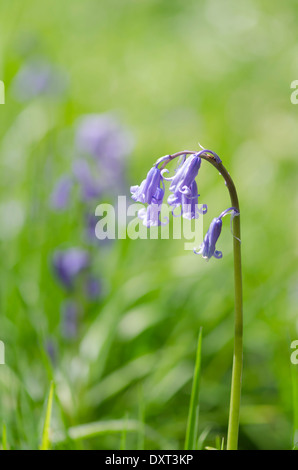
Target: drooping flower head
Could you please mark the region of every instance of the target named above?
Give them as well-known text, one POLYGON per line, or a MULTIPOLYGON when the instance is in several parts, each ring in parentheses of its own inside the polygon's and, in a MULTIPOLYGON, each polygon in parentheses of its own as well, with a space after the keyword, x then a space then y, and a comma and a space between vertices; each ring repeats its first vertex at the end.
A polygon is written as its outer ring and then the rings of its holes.
POLYGON ((146 177, 139 186, 132 186, 130 189, 131 194, 134 201, 148 204, 149 207, 140 209, 137 216, 143 221, 143 225, 147 227, 163 225, 160 219, 161 206, 163 201, 165 191, 163 178, 161 174, 161 171, 158 167, 157 163, 153 168, 150 169, 146 177))
POLYGON ((222 252, 216 250, 216 243, 220 235, 222 228, 222 222, 221 218, 214 218, 211 223, 207 233, 204 238, 204 240, 200 247, 199 252, 193 251, 197 254, 202 254, 203 258, 209 259, 213 256, 218 259, 222 257, 222 252))
POLYGON ((194 254, 201 254, 203 258, 209 260, 212 256, 219 259, 223 256, 221 251, 216 250, 216 244, 221 233, 222 227, 222 218, 230 212, 232 213, 232 218, 239 214, 238 210, 232 207, 227 209, 221 213, 219 217, 213 219, 203 241, 200 247, 199 246, 199 251, 194 250, 194 254))
MULTIPOLYGON (((180 152, 170 155, 166 155, 158 159, 154 167, 148 172, 147 176, 140 185, 131 187, 132 198, 137 202, 148 204, 148 208, 143 208, 138 212, 138 216, 146 227, 164 225, 160 218, 162 208, 161 205, 165 194, 164 181, 171 181, 170 188, 171 193, 167 201, 174 217, 181 216, 190 220, 199 218, 199 214, 204 214, 208 211, 206 204, 198 206, 198 199, 199 197, 197 184, 195 180, 198 174, 201 164, 201 157, 206 158, 207 154, 215 162, 220 165, 221 161, 217 154, 207 149, 204 149, 196 153, 190 151, 180 152), (165 177, 165 172, 169 172, 165 168, 168 163, 178 156, 183 157, 173 177, 165 177), (179 206, 181 209, 179 214, 174 214, 174 210, 179 206), (187 154, 191 155, 186 159, 187 154)), ((202 254, 204 258, 208 259, 212 257, 218 258, 222 258, 222 253, 216 249, 216 243, 220 235, 222 227, 222 218, 230 212, 232 212, 232 217, 240 213, 233 207, 221 213, 219 217, 214 218, 205 237, 198 251, 194 250, 196 254, 202 254)))
POLYGON ((201 163, 200 152, 199 154, 195 154, 188 158, 187 160, 183 159, 182 162, 178 167, 176 171, 176 175, 172 178, 170 178, 171 183, 170 190, 172 193, 168 198, 168 204, 172 207, 173 216, 175 208, 181 206, 181 211, 180 215, 189 220, 198 218, 200 213, 202 214, 207 212, 207 206, 205 205, 200 209, 198 205, 198 197, 199 197, 197 185, 195 179, 198 174, 201 163))

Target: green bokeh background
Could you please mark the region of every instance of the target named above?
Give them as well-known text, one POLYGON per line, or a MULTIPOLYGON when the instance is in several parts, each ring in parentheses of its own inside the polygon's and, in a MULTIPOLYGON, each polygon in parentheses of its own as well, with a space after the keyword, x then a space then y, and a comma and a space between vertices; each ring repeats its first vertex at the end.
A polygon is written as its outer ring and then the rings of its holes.
MULTIPOLYGON (((52 447, 75 449, 120 449, 122 432, 103 432, 87 439, 64 439, 68 430, 77 436, 79 425, 116 420, 139 420, 149 426, 144 437, 140 426, 127 433, 126 448, 183 448, 198 332, 203 327, 203 349, 199 433, 209 432, 204 445, 214 446, 217 436, 226 436, 233 342, 233 303, 232 240, 227 220, 218 248, 224 251, 224 259, 207 262, 183 249, 183 243, 176 240, 123 240, 93 248, 94 267, 104 285, 102 300, 85 308, 77 341, 67 343, 60 334, 60 304, 66 295, 51 274, 50 259, 57 246, 82 246, 82 206, 76 197, 67 212, 58 215, 49 209, 48 198, 59 175, 70 170, 74 156, 73 135, 75 122, 82 114, 116 111, 135 136, 135 148, 125 167, 127 187, 140 182, 157 157, 188 148, 197 150, 199 141, 219 154, 232 175, 238 189, 241 206, 245 329, 243 392, 240 433, 240 449, 292 449, 298 438, 298 366, 290 365, 291 341, 298 339, 297 306, 297 189, 298 107, 291 103, 291 81, 298 79, 298 7, 295 1, 170 0, 42 0, 2 0, 0 8, 0 77, 6 84, 6 104, 0 107, 0 221, 1 261, 0 338, 6 345, 6 365, 0 365, 0 424, 6 425, 9 448, 36 449, 40 444, 45 402, 51 380, 55 382, 55 398, 52 419, 52 447), (13 78, 32 56, 41 57, 66 71, 70 81, 64 99, 39 98, 20 104, 13 95, 13 78), (43 346, 50 337, 57 345, 57 362, 53 367, 43 346)), ((198 182, 202 201, 209 205, 204 227, 230 203, 221 176, 204 162, 198 182)))

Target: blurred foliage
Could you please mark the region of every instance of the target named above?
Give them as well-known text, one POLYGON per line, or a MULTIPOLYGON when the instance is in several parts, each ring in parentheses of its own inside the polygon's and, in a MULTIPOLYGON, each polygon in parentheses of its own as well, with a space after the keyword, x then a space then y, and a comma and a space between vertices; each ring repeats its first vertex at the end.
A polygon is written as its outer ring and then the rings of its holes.
MULTIPOLYGON (((0 429, 6 429, 3 441, 8 448, 38 448, 41 440, 45 402, 52 379, 55 384, 52 424, 52 445, 57 448, 114 449, 125 448, 183 448, 198 332, 203 327, 200 411, 200 432, 206 435, 206 445, 214 447, 217 436, 226 436, 233 342, 233 290, 231 236, 227 222, 218 247, 223 250, 224 259, 207 262, 183 249, 183 242, 175 240, 121 240, 91 248, 97 273, 104 283, 103 297, 85 308, 77 340, 67 343, 60 332, 60 305, 66 296, 49 269, 53 251, 60 246, 84 246, 81 203, 75 194, 68 211, 58 214, 49 209, 49 197, 57 179, 71 168, 74 155, 74 126, 81 114, 116 111, 135 136, 136 146, 126 165, 127 192, 130 185, 139 183, 157 157, 187 148, 198 149, 198 141, 219 154, 235 180, 239 193, 242 216, 245 334, 245 360, 240 437, 241 449, 292 449, 298 412, 297 393, 298 370, 290 362, 290 342, 298 338, 297 307, 297 119, 298 107, 290 103, 291 81, 298 79, 297 32, 298 7, 295 1, 273 2, 250 0, 169 1, 155 0, 84 0, 43 0, 2 0, 0 8, 0 75, 6 86, 6 104, 0 108, 1 201, 0 208, 1 271, 0 336, 6 347, 6 366, 0 366, 0 429), (19 103, 14 94, 14 78, 29 61, 41 58, 66 73, 68 86, 64 94, 56 97, 41 96, 19 103), (51 340, 56 356, 53 364, 45 346, 51 340)), ((219 175, 203 163, 198 182, 202 201, 209 206, 206 224, 228 206, 228 194, 219 175)))

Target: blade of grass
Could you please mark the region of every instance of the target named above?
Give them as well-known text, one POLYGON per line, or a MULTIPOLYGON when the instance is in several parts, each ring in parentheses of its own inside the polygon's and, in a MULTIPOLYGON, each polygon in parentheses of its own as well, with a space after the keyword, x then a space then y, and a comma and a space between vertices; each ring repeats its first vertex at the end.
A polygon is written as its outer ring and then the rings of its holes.
POLYGON ((121 435, 120 446, 120 450, 126 450, 127 431, 127 425, 126 421, 128 420, 128 413, 126 413, 124 419, 124 424, 123 429, 121 435))
MULTIPOLYGON (((140 423, 138 420, 130 419, 122 419, 118 420, 102 421, 88 423, 72 427, 69 428, 66 435, 62 432, 56 433, 53 437, 53 443, 60 444, 64 442, 68 439, 74 441, 88 439, 96 437, 100 435, 123 433, 124 428, 126 433, 136 433, 140 432, 140 423)), ((166 440, 156 431, 147 425, 144 425, 144 432, 150 440, 157 443, 162 447, 166 449, 171 449, 172 447, 170 443, 166 440)))
POLYGON ((198 439, 197 450, 203 450, 205 441, 209 434, 211 430, 211 427, 207 427, 207 428, 203 430, 203 431, 200 435, 198 439))
POLYGON ((51 382, 50 389, 47 402, 45 419, 43 429, 42 438, 42 442, 40 448, 40 450, 48 450, 50 446, 50 436, 49 438, 50 430, 50 425, 52 409, 53 401, 54 384, 55 383, 51 382))
POLYGON ((6 426, 7 425, 3 424, 2 437, 2 450, 7 450, 7 437, 6 426))
POLYGON ((224 450, 224 437, 217 436, 216 439, 216 449, 219 450, 224 450))
POLYGON ((194 374, 192 388, 190 403, 188 418, 186 434, 185 445, 185 450, 195 450, 197 441, 198 433, 199 404, 199 389, 200 383, 201 361, 202 339, 202 329, 201 327, 199 334, 194 374))
POLYGON ((145 412, 144 395, 142 386, 140 384, 138 391, 139 411, 139 419, 140 427, 138 435, 138 450, 144 450, 145 448, 145 412))

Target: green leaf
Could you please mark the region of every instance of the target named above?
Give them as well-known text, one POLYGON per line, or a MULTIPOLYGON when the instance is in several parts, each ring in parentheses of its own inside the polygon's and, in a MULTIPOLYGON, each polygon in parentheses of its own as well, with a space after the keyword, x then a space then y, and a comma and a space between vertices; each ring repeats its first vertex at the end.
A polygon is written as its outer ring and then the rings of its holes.
POLYGON ((158 443, 160 447, 169 448, 169 443, 156 431, 147 425, 145 425, 138 420, 130 419, 118 419, 120 420, 98 421, 68 428, 67 434, 57 431, 53 437, 53 442, 60 444, 64 442, 68 439, 75 441, 93 438, 100 435, 113 434, 122 434, 132 433, 139 433, 141 428, 149 439, 158 443))
POLYGON ((7 439, 6 426, 7 425, 3 424, 2 437, 2 450, 7 450, 7 439))
POLYGON ((124 426, 121 434, 120 449, 121 450, 126 450, 126 441, 127 435, 126 422, 128 419, 128 413, 126 413, 124 420, 124 426))
POLYGON ((202 329, 201 327, 199 334, 194 375, 191 396, 188 418, 186 434, 185 445, 185 450, 195 450, 197 441, 198 433, 199 404, 199 389, 201 369, 201 361, 202 339, 202 329))
POLYGON ((43 429, 42 438, 42 442, 40 448, 40 450, 49 450, 50 446, 50 425, 52 409, 53 401, 54 384, 52 381, 51 384, 47 402, 45 419, 43 429))

